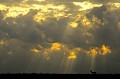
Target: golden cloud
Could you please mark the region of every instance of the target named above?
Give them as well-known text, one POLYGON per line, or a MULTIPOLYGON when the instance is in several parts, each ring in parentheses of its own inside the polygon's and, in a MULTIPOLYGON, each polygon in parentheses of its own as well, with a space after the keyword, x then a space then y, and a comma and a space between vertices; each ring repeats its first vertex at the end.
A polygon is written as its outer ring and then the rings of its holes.
POLYGON ((67 58, 70 59, 76 59, 77 57, 77 52, 79 54, 84 53, 89 55, 90 56, 102 55, 106 55, 111 53, 111 50, 109 46, 103 45, 100 47, 95 47, 91 48, 91 46, 89 50, 78 47, 76 47, 72 48, 72 49, 65 45, 66 44, 56 43, 52 43, 51 46, 52 47, 50 47, 46 49, 47 48, 39 49, 42 47, 38 48, 35 48, 31 49, 32 52, 37 53, 42 53, 46 54, 47 53, 51 53, 55 51, 56 52, 60 52, 61 51, 65 54, 63 55, 67 55, 67 58))

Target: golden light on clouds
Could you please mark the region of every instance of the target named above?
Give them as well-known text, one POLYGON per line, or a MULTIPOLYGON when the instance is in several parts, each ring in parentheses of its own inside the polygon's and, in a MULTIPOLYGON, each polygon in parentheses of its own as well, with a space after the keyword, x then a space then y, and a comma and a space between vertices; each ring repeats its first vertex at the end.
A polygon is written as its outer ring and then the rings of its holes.
POLYGON ((61 44, 59 43, 53 43, 51 47, 51 51, 52 50, 60 51, 61 49, 61 44))
MULTIPOLYGON (((84 15, 88 13, 87 12, 83 13, 80 13, 73 17, 74 22, 73 20, 73 22, 69 22, 69 25, 74 28, 76 28, 78 25, 79 22, 81 26, 82 25, 84 27, 88 28, 92 28, 94 23, 93 23, 84 15)), ((97 21, 97 20, 96 19, 96 21, 97 21)))
MULTIPOLYGON (((82 13, 82 12, 75 15, 74 15, 71 13, 66 13, 67 10, 68 12, 68 8, 64 5, 62 4, 58 5, 52 4, 54 3, 48 4, 44 4, 46 5, 40 4, 28 4, 24 2, 26 2, 29 0, 24 0, 23 2, 24 4, 21 3, 19 6, 7 6, 0 4, 0 9, 3 10, 7 8, 9 8, 8 12, 5 17, 7 18, 8 17, 14 17, 14 18, 21 14, 24 15, 26 15, 30 10, 31 9, 38 10, 38 13, 34 16, 33 20, 39 23, 43 22, 41 21, 46 21, 48 17, 49 18, 50 17, 59 19, 68 16, 66 17, 70 17, 70 22, 69 20, 68 25, 74 28, 76 28, 79 24, 80 22, 83 27, 92 28, 96 28, 92 26, 96 26, 93 24, 101 24, 101 21, 97 18, 94 16, 93 15, 92 20, 90 20, 85 16, 87 12, 82 13)), ((64 49, 65 52, 63 53, 69 53, 68 59, 73 59, 77 58, 76 53, 80 53, 82 52, 87 53, 94 56, 98 54, 103 55, 105 55, 109 53, 110 52, 111 52, 110 48, 104 45, 101 48, 97 47, 93 48, 89 50, 86 50, 79 47, 73 48, 75 49, 70 49, 70 48, 60 43, 53 43, 52 42, 51 47, 44 49, 46 48, 42 48, 38 49, 34 47, 30 50, 35 53, 40 53, 40 52, 44 53, 45 52, 58 51, 62 51, 64 49), (73 52, 70 52, 71 51, 73 52)), ((90 2, 73 2, 74 5, 79 6, 79 10, 81 11, 91 9, 95 7, 100 7, 103 5, 101 4, 94 4, 90 2)), ((91 38, 93 37, 92 34, 88 33, 89 32, 84 32, 83 35, 83 37, 86 37, 86 42, 89 43, 91 42, 87 40, 87 37, 88 37, 91 38)), ((113 5, 119 7, 119 4, 118 3, 114 3, 113 5)), ((2 41, 1 40, 0 45, 2 45, 5 43, 2 41)), ((33 0, 35 1, 39 1, 40 2, 45 0, 33 0)), ((87 31, 86 28, 85 30, 87 31)))
POLYGON ((118 29, 120 29, 120 21, 117 25, 118 29))
POLYGON ((6 10, 7 7, 5 5, 1 4, 0 5, 0 10, 6 10))
POLYGON ((48 48, 44 48, 40 45, 38 45, 38 48, 35 48, 35 47, 31 49, 31 52, 36 53, 41 53, 45 54, 45 55, 53 52, 53 51, 61 53, 60 52, 60 51, 63 52, 64 55, 67 55, 67 58, 70 59, 76 59, 77 57, 77 52, 79 54, 84 53, 90 55, 88 56, 93 56, 93 57, 97 55, 106 55, 112 52, 111 51, 111 50, 109 46, 103 45, 100 47, 95 47, 91 48, 90 46, 89 50, 78 47, 76 47, 72 49, 68 47, 67 46, 60 43, 59 43, 55 42, 57 43, 52 43, 50 47, 48 48))
POLYGON ((42 13, 38 13, 38 14, 34 16, 34 20, 39 23, 41 23, 41 21, 45 21, 47 17, 47 16, 42 13))
POLYGON ((2 45, 6 45, 8 43, 4 40, 0 40, 0 47, 2 45))
POLYGON ((39 9, 41 10, 34 16, 34 20, 39 23, 41 23, 41 21, 45 21, 47 19, 45 18, 52 17, 59 19, 60 17, 64 17, 65 15, 64 11, 65 7, 64 5, 59 5, 57 6, 53 4, 42 5, 38 5, 34 4, 32 6, 36 9, 40 10, 39 9))
POLYGON ((98 53, 99 52, 97 47, 95 48, 89 50, 91 51, 88 51, 88 55, 89 54, 93 56, 97 55, 98 53))
POLYGON ((65 9, 65 6, 63 5, 57 5, 57 6, 53 4, 49 4, 43 5, 39 4, 41 5, 36 4, 32 4, 31 7, 32 9, 36 9, 40 10, 38 9, 42 10, 39 12, 50 12, 52 10, 53 12, 53 10, 57 11, 61 11, 65 9))
POLYGON ((120 3, 108 3, 109 9, 110 10, 120 9, 120 3))
POLYGON ((91 27, 91 23, 85 16, 82 20, 82 22, 83 26, 87 27, 91 27))
MULTIPOLYGON (((8 17, 12 17, 16 18, 18 15, 23 14, 21 15, 26 15, 30 10, 31 9, 35 9, 33 10, 37 9, 35 10, 41 10, 37 13, 39 14, 34 17, 38 17, 39 19, 38 15, 40 14, 42 14, 43 17, 43 15, 48 16, 48 15, 51 16, 50 14, 52 14, 52 17, 58 17, 59 19, 60 16, 64 16, 64 12, 60 12, 63 11, 64 11, 65 7, 64 5, 57 5, 57 6, 53 4, 48 4, 44 5, 40 4, 31 4, 29 5, 24 2, 26 2, 28 1, 23 1, 23 3, 19 4, 19 6, 14 6, 16 5, 11 6, 7 6, 2 4, 0 4, 0 10, 4 10, 8 9, 8 12, 5 17, 7 18, 8 17)), ((45 1, 43 0, 36 0, 39 1, 45 1)), ((38 23, 38 20, 37 21, 38 23)))
POLYGON ((70 51, 70 55, 66 58, 71 59, 76 59, 77 58, 75 54, 76 53, 72 51, 71 53, 70 51))
POLYGON ((55 12, 54 17, 58 18, 56 19, 58 20, 62 17, 66 16, 65 15, 65 13, 63 12, 55 12))
POLYGON ((74 49, 75 51, 80 52, 82 51, 82 49, 78 47, 74 49))
POLYGON ((29 9, 28 8, 16 7, 9 7, 9 10, 5 17, 14 17, 14 18, 21 14, 24 15, 26 15, 29 11, 29 9))
POLYGON ((73 2, 74 5, 80 6, 80 9, 79 10, 81 11, 89 9, 96 7, 101 7, 103 5, 101 4, 94 4, 87 1, 83 2, 73 2))
POLYGON ((120 8, 120 3, 113 3, 114 6, 118 8, 120 8))
POLYGON ((93 56, 98 55, 98 54, 101 55, 106 55, 112 52, 111 51, 111 50, 109 46, 103 45, 102 44, 101 48, 96 47, 89 50, 87 53, 93 56))
MULTIPOLYGON (((46 0, 32 0, 34 1, 41 2, 46 0)), ((23 0, 22 3, 25 3, 30 0, 23 0)))
POLYGON ((109 53, 111 53, 111 51, 110 47, 103 45, 102 45, 101 49, 101 53, 99 54, 104 55, 105 55, 109 53))
POLYGON ((98 28, 99 25, 103 25, 105 23, 100 22, 102 21, 96 17, 97 16, 92 15, 91 20, 85 15, 88 13, 89 13, 89 11, 87 12, 83 12, 82 14, 82 12, 73 17, 72 16, 73 22, 69 22, 69 25, 74 28, 75 28, 79 25, 82 27, 86 28, 86 30, 90 29, 94 29, 93 30, 97 28, 98 28))
POLYGON ((31 51, 35 53, 40 53, 40 50, 35 48, 31 49, 31 51))
MULTIPOLYGON (((55 69, 55 67, 56 67, 62 66, 61 71, 62 73, 65 69, 71 72, 79 72, 83 71, 87 71, 88 68, 93 67, 90 69, 98 69, 94 67, 99 67, 104 65, 106 63, 107 63, 111 64, 107 61, 114 61, 108 59, 114 57, 119 53, 119 47, 120 19, 119 17, 120 11, 119 12, 120 7, 120 3, 114 3, 110 2, 106 3, 88 0, 84 1, 85 0, 21 0, 23 1, 17 0, 10 0, 12 1, 5 0, 3 1, 1 0, 0 7, 0 53, 1 59, 3 58, 4 59, 0 61, 4 61, 8 63, 8 64, 15 59, 17 59, 15 62, 18 61, 17 65, 19 66, 19 62, 21 66, 21 67, 26 68, 28 65, 30 63, 31 70, 29 71, 34 71, 38 72, 39 70, 44 72, 43 66, 47 71, 47 67, 49 72, 55 71, 51 69, 48 68, 52 67, 53 68, 57 71, 57 68, 55 69), (76 67, 78 67, 82 68, 83 65, 83 68, 86 64, 88 66, 87 67, 81 70, 76 67), (20 63, 24 62, 27 66, 23 66, 25 65, 20 63), (100 64, 103 63, 99 66, 99 62, 100 60, 100 64), (21 60, 20 57, 24 57, 21 60), (34 70, 34 67, 36 67, 36 70, 34 70), (34 63, 31 63, 31 59, 32 61, 34 63), (49 65, 50 63, 49 67, 46 65, 49 65)), ((10 67, 14 66, 13 65, 12 62, 10 67)), ((1 65, 2 68, 5 65, 1 65)), ((112 0, 107 0, 110 1, 112 0)))
POLYGON ((69 23, 70 26, 74 28, 76 28, 78 25, 78 23, 74 22, 69 23))

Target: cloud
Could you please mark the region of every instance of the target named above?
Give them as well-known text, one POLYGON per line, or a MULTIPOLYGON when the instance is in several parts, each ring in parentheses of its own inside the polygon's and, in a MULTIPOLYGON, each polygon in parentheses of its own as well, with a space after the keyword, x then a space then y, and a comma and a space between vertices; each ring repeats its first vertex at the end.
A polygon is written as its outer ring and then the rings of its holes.
MULTIPOLYGON (((47 0, 45 1, 46 3, 41 5, 38 6, 38 4, 32 5, 33 2, 37 2, 38 1, 33 1, 31 0, 29 4, 27 2, 23 5, 25 6, 18 6, 14 5, 14 7, 19 7, 20 10, 16 9, 11 11, 15 11, 16 16, 6 16, 9 12, 9 15, 12 14, 10 10, 11 6, 9 6, 5 5, 10 2, 3 1, 2 3, 7 3, 3 6, 9 7, 6 9, 1 9, 0 12, 0 58, 1 66, 0 64, 1 73, 4 72, 41 72, 68 73, 87 73, 91 70, 89 69, 94 69, 98 72, 112 73, 111 72, 112 70, 115 72, 119 72, 117 67, 120 64, 116 62, 119 61, 119 42, 120 38, 119 35, 120 31, 119 24, 120 19, 119 15, 120 11, 119 12, 119 7, 115 8, 117 6, 109 5, 105 5, 97 7, 93 7, 88 9, 80 10, 81 8, 80 6, 74 5, 72 0, 68 2, 66 1, 62 1, 62 0, 52 4, 48 3, 47 5, 47 0), (24 14, 22 13, 27 10, 28 11, 24 14), (27 8, 27 5, 29 5, 29 8, 27 8), (19 12, 17 11, 22 11, 23 9, 23 12, 19 12), (105 64, 107 68, 105 68, 104 64, 105 64), (103 63, 106 61, 107 64, 103 63), (106 70, 107 71, 104 71, 104 67, 106 70), (113 69, 112 68, 111 70, 113 64, 113 69), (114 66, 113 63, 115 64, 114 66), (95 65, 96 67, 93 66, 95 65)), ((18 2, 22 3, 22 1, 17 0, 14 2, 18 2)), ((73 1, 75 2, 80 1, 80 0, 73 1)), ((90 3, 92 6, 96 4, 94 4, 90 3)))

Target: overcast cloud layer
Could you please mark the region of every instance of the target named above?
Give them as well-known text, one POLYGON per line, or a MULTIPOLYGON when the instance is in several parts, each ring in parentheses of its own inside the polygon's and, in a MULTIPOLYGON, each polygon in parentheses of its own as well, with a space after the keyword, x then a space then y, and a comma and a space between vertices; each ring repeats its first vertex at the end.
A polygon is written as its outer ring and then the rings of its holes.
POLYGON ((119 55, 120 49, 120 5, 119 0, 91 0, 91 2, 85 2, 85 0, 46 0, 42 1, 38 0, 27 0, 21 1, 23 0, 0 0, 0 73, 5 73, 12 72, 16 73, 19 72, 23 73, 24 72, 31 73, 35 72, 36 73, 90 73, 90 70, 96 71, 98 73, 120 73, 120 53, 119 55))

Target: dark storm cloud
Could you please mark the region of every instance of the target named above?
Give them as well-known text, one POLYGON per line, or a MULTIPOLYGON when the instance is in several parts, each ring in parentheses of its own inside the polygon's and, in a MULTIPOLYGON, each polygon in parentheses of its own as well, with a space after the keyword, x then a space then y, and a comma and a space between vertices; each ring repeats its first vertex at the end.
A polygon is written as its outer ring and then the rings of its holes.
MULTIPOLYGON (((48 17, 46 20, 39 23, 33 20, 33 17, 40 11, 36 10, 31 10, 25 15, 20 15, 16 18, 9 17, 3 20, 4 16, 3 11, 0 11, 0 40, 5 39, 9 42, 7 43, 9 44, 0 46, 0 61, 1 63, 0 68, 0 72, 50 72, 48 73, 54 72, 58 73, 58 67, 60 67, 60 62, 62 62, 64 57, 62 52, 58 53, 54 52, 51 54, 52 58, 50 60, 46 61, 41 53, 37 54, 31 52, 30 49, 40 43, 45 43, 44 46, 45 50, 51 43, 55 42, 62 43, 68 45, 72 45, 73 48, 76 47, 86 48, 100 46, 103 44, 110 46, 113 51, 112 54, 105 56, 100 56, 96 57, 95 62, 96 66, 95 70, 99 73, 100 72, 110 73, 115 72, 119 72, 119 68, 120 64, 119 63, 120 59, 119 57, 119 53, 120 41, 119 43, 120 38, 119 33, 120 35, 120 27, 118 30, 118 23, 120 20, 120 15, 119 17, 120 12, 119 9, 111 11, 110 11, 105 7, 107 6, 103 6, 101 7, 92 9, 90 12, 85 14, 84 16, 86 16, 92 23, 92 17, 93 15, 99 19, 104 24, 98 25, 96 24, 94 25, 99 27, 94 29, 96 30, 90 29, 92 30, 86 30, 86 28, 80 23, 81 19, 78 22, 78 26, 77 28, 67 27, 69 22, 71 21, 71 18, 67 17, 60 18, 58 21, 57 18, 53 17, 48 17), (81 33, 87 33, 85 32, 91 33, 94 37, 94 41, 90 44, 86 43, 86 39, 90 39, 85 36, 81 33), (49 39, 53 40, 51 41, 47 40, 49 39), (106 64, 103 62, 106 61, 106 64), (105 58, 106 60, 103 59, 105 58)), ((91 68, 91 57, 88 57, 84 54, 78 54, 78 56, 77 61, 73 62, 75 63, 74 69, 72 73, 88 73, 91 68)), ((76 7, 70 3, 66 3, 65 5, 71 9, 71 8, 75 9, 78 7, 76 7)), ((79 13, 79 11, 74 12, 76 13, 72 12, 70 13, 75 15, 79 13)), ((68 0, 71 2, 74 0, 68 0)), ((63 62, 67 64, 67 61, 63 62)), ((81 0, 77 0, 75 1, 79 1, 81 0)))
POLYGON ((55 18, 47 18, 47 21, 43 22, 42 25, 38 26, 39 29, 43 31, 44 31, 45 34, 47 38, 51 38, 53 41, 54 42, 61 42, 62 41, 62 37, 64 34, 65 28, 67 25, 67 18, 62 18, 57 21, 57 19, 55 18))
POLYGON ((35 28, 37 24, 35 24, 37 23, 33 21, 33 16, 38 12, 35 10, 30 10, 30 11, 27 15, 23 16, 24 15, 19 15, 18 18, 13 18, 11 17, 6 19, 5 21, 6 22, 2 21, 3 23, 1 23, 1 31, 8 33, 9 37, 19 39, 26 41, 30 41, 33 42, 31 41, 35 42, 36 40, 36 42, 41 40, 42 39, 40 34, 41 34, 40 30, 36 30, 36 28, 35 28), (15 23, 17 24, 14 24, 15 23))
POLYGON ((107 71, 110 73, 119 73, 119 72, 117 69, 116 71, 116 67, 120 65, 119 63, 118 65, 118 61, 120 60, 117 55, 119 55, 119 51, 120 51, 119 49, 120 45, 119 41, 120 39, 120 35, 119 37, 120 32, 118 28, 118 23, 120 20, 120 19, 117 18, 120 18, 120 16, 118 14, 120 13, 119 9, 111 11, 110 11, 106 9, 105 10, 105 6, 98 8, 92 10, 91 13, 92 11, 91 15, 94 15, 100 19, 101 19, 102 23, 106 23, 105 24, 101 26, 97 29, 96 30, 93 34, 96 40, 96 45, 103 44, 109 45, 111 48, 113 52, 112 53, 110 56, 106 56, 106 63, 108 62, 112 62, 107 64, 107 65, 97 63, 99 62, 97 61, 103 62, 99 60, 101 59, 105 59, 101 57, 96 58, 96 71, 101 72, 101 73, 107 71), (99 68, 102 66, 104 68, 100 70, 99 68), (114 63, 114 65, 111 64, 114 63))
POLYGON ((93 34, 97 34, 95 36, 95 38, 99 38, 97 40, 103 41, 101 42, 104 44, 105 44, 115 47, 117 47, 113 45, 119 44, 115 42, 119 42, 119 38, 120 38, 118 35, 120 32, 119 31, 120 29, 118 29, 118 23, 120 20, 120 19, 117 18, 120 18, 120 16, 116 16, 119 14, 117 13, 120 13, 119 9, 112 11, 111 12, 107 11, 106 7, 105 6, 101 6, 103 7, 93 9, 90 14, 91 15, 93 15, 100 19, 102 22, 102 23, 106 23, 105 24, 101 26, 97 29, 96 28, 96 32, 93 34))

